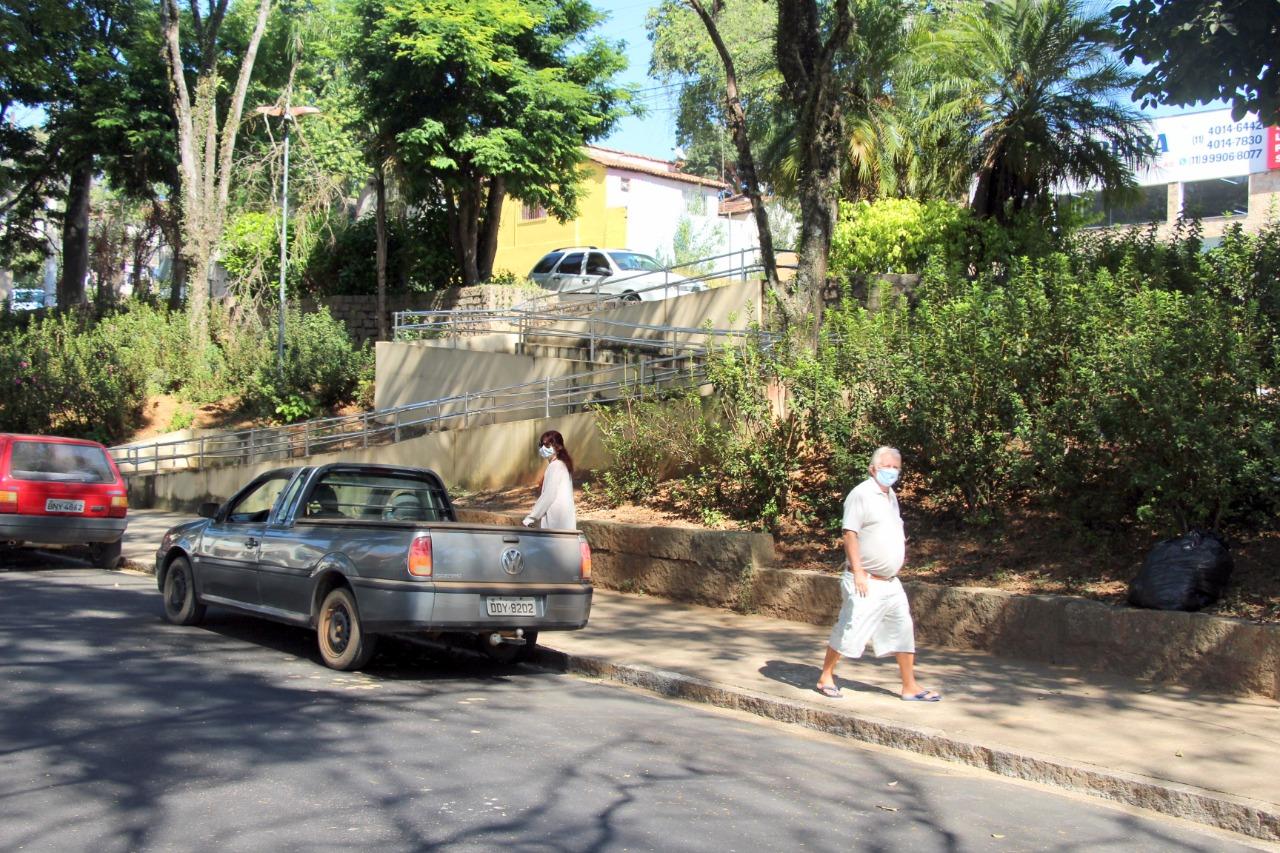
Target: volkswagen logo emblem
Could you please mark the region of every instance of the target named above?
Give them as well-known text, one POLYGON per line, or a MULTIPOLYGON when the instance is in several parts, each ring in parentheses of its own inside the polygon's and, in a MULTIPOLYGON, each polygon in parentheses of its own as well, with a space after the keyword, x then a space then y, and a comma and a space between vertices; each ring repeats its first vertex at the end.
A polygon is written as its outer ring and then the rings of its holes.
POLYGON ((520 574, 524 568, 524 560, 520 551, 514 548, 509 548, 504 551, 501 556, 501 564, 503 569, 507 574, 514 575, 520 574))

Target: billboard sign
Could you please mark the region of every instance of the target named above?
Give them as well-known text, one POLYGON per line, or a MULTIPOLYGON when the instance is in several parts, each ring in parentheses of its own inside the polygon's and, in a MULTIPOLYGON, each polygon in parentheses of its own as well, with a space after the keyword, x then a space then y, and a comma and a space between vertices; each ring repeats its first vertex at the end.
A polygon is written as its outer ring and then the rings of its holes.
POLYGON ((1256 114, 1248 114, 1238 122, 1233 120, 1229 109, 1155 118, 1151 120, 1157 157, 1153 166, 1136 174, 1139 185, 1147 185, 1243 176, 1280 167, 1280 150, 1277 146, 1277 127, 1263 127, 1256 114))

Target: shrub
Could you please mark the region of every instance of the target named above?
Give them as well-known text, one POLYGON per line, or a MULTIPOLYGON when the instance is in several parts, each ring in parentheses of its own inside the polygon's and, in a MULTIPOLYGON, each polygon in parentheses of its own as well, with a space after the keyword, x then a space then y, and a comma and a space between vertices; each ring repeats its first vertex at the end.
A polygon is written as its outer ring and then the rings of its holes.
POLYGON ((90 438, 109 444, 129 435, 141 411, 147 389, 148 365, 121 335, 112 334, 109 325, 93 325, 86 315, 63 313, 32 321, 26 329, 0 337, 0 376, 7 377, 0 385, 0 422, 6 430, 90 438))
POLYGON ((267 353, 259 359, 254 380, 250 386, 246 402, 266 414, 273 414, 288 422, 304 419, 352 398, 367 362, 373 359, 369 347, 356 347, 343 323, 333 318, 325 307, 316 312, 305 314, 295 309, 289 311, 286 321, 285 355, 283 376, 277 371, 275 342, 277 335, 269 332, 267 353))
MULTIPOLYGON (((817 352, 781 343, 724 352, 710 361, 718 415, 698 432, 699 468, 683 484, 694 509, 774 526, 783 518, 830 517, 836 496, 860 479, 867 452, 880 443, 897 444, 906 456, 907 481, 971 521, 993 521, 1010 502, 1032 502, 1061 512, 1083 526, 1136 525, 1163 532, 1241 523, 1274 524, 1280 493, 1280 381, 1275 364, 1280 342, 1272 314, 1274 286, 1262 281, 1272 257, 1272 234, 1251 238, 1236 234, 1202 258, 1138 243, 1108 258, 1056 254, 967 279, 933 261, 919 286, 915 305, 888 298, 877 312, 849 302, 827 312, 817 352)), ((637 422, 614 449, 615 458, 642 460, 638 436, 665 440, 665 415, 636 410, 637 422)), ((652 469, 634 492, 652 489, 652 469)))
MULTIPOLYGON (((421 210, 403 219, 391 216, 388 221, 388 293, 424 292, 461 284, 461 272, 451 250, 443 211, 421 210)), ((300 269, 300 287, 305 293, 318 296, 334 294, 373 294, 377 292, 376 265, 376 231, 374 217, 369 215, 353 222, 342 220, 333 223, 315 242, 300 269)))
POLYGON ((873 202, 843 202, 832 242, 830 264, 832 274, 844 277, 884 273, 920 273, 932 261, 957 272, 988 265, 992 259, 1007 259, 1013 252, 1013 244, 1006 233, 990 222, 976 218, 965 208, 950 202, 939 200, 921 202, 910 199, 883 199, 873 202))

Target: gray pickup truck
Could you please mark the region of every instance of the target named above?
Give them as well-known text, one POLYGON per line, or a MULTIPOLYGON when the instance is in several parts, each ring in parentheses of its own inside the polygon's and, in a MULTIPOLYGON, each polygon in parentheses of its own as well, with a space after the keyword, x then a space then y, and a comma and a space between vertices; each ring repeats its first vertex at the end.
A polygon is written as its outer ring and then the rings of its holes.
POLYGON ((198 624, 210 603, 317 631, 319 652, 325 664, 339 670, 359 669, 371 659, 380 633, 466 634, 497 660, 512 661, 528 657, 540 631, 581 629, 587 624, 592 597, 589 548, 581 532, 459 523, 441 479, 429 469, 365 464, 331 464, 326 466, 281 468, 260 475, 223 504, 209 503, 200 506, 201 519, 173 527, 165 534, 156 555, 156 574, 167 620, 180 625, 198 624))

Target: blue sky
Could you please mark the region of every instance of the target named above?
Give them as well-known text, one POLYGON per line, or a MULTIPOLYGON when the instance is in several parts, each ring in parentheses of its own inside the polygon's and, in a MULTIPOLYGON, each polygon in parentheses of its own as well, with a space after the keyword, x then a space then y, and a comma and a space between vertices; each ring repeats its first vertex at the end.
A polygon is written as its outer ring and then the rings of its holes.
POLYGON ((645 28, 645 20, 648 10, 656 5, 656 0, 594 0, 593 6, 609 15, 609 19, 596 31, 610 41, 625 40, 629 68, 621 77, 622 82, 635 84, 641 90, 640 97, 647 109, 646 117, 624 119, 610 136, 597 143, 605 146, 664 159, 672 158, 675 135, 674 120, 674 100, 658 83, 647 76, 651 51, 645 28))

